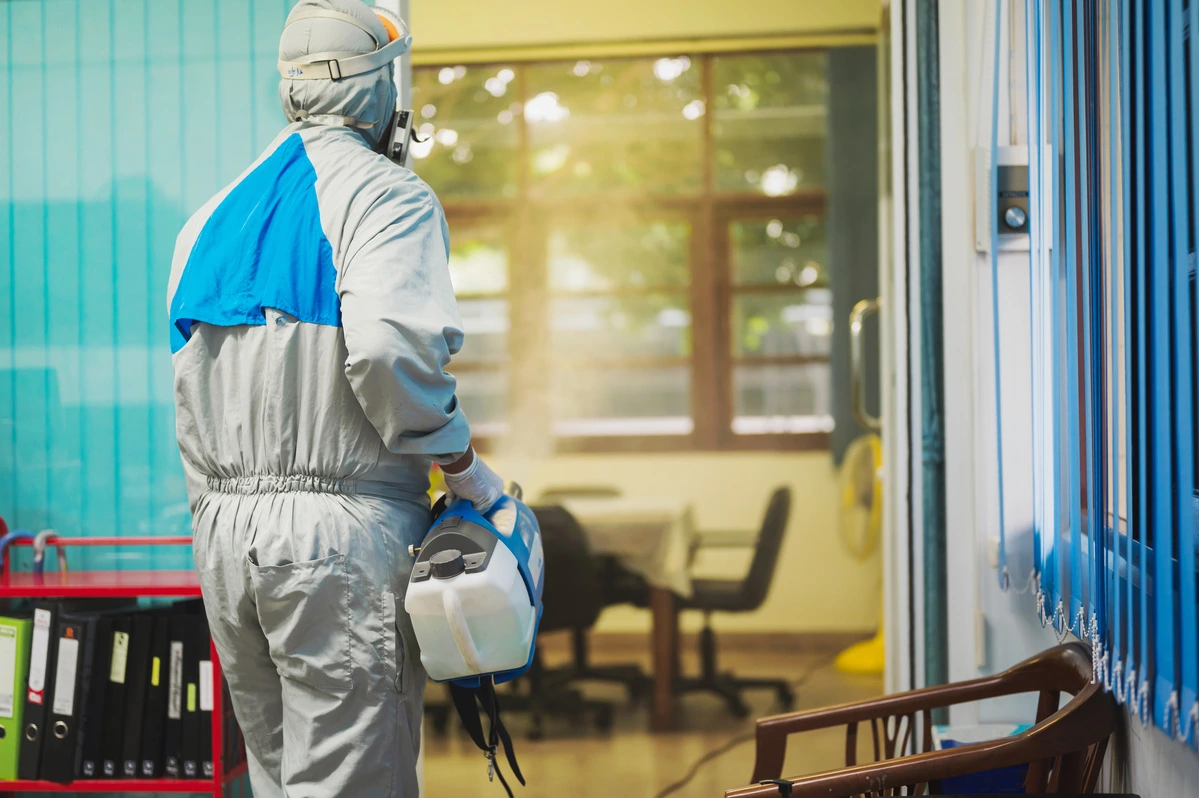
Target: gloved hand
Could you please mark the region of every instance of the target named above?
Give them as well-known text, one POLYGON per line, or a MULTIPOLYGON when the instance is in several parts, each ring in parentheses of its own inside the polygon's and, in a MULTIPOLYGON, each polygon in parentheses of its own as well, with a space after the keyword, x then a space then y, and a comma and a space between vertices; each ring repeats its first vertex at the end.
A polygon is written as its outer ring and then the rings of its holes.
POLYGON ((504 487, 502 479, 482 461, 477 452, 473 452, 473 459, 466 469, 457 473, 443 472, 448 493, 453 497, 469 500, 479 514, 486 514, 503 495, 504 487))

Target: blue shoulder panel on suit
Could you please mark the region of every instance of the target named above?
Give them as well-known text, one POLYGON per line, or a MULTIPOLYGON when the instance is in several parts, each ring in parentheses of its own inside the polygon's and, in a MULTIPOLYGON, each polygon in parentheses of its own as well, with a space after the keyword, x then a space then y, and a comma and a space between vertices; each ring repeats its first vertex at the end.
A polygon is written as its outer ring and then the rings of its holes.
POLYGON ((193 247, 170 306, 172 353, 186 345, 195 322, 220 326, 265 325, 264 308, 274 308, 309 323, 340 327, 341 317, 331 245, 323 233, 315 190, 316 174, 299 135, 294 133, 227 194, 206 222, 193 247))

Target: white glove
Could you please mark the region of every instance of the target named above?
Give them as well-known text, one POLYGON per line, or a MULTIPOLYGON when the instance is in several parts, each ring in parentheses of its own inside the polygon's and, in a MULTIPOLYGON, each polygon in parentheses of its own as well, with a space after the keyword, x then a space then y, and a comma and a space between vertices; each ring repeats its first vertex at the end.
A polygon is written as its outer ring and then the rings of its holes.
POLYGON ((468 500, 480 514, 486 514, 491 508, 504 494, 503 480, 489 467, 483 461, 475 451, 471 464, 464 470, 455 474, 443 471, 447 488, 452 497, 468 500))

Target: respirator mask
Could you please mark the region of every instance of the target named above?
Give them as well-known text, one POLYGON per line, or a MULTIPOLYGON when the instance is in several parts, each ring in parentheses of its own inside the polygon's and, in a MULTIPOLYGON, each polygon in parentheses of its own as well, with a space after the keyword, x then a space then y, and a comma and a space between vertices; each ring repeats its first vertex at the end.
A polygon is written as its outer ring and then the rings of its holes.
POLYGON ((409 109, 403 109, 397 108, 393 115, 387 132, 380 141, 380 152, 400 166, 405 166, 412 141, 423 141, 415 137, 413 130, 413 112, 409 109))
MULTIPOLYGON (((386 41, 380 41, 372 29, 353 15, 329 9, 311 9, 294 14, 288 20, 289 25, 305 19, 336 19, 350 24, 366 33, 375 40, 376 50, 369 53, 345 52, 324 52, 312 54, 295 61, 278 61, 278 69, 282 77, 293 80, 337 80, 374 71, 389 64, 409 50, 412 39, 402 19, 391 11, 373 6, 373 11, 382 23, 387 35, 386 41)), ((398 165, 405 165, 413 135, 413 114, 411 110, 397 107, 376 149, 398 165)), ((296 118, 330 122, 358 128, 372 128, 374 123, 363 123, 355 118, 299 113, 296 118)))

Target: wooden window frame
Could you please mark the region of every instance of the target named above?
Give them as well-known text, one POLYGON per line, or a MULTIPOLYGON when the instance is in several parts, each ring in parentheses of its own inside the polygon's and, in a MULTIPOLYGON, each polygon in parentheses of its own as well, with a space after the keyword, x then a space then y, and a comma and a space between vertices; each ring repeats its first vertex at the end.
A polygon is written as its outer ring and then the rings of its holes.
MULTIPOLYGON (((734 220, 827 214, 827 190, 809 189, 776 198, 754 193, 716 193, 714 189, 712 115, 707 113, 702 126, 703 185, 700 193, 656 196, 651 193, 607 194, 590 196, 542 196, 530 190, 528 128, 523 113, 512 119, 518 130, 518 189, 515 198, 441 200, 452 232, 456 225, 479 221, 509 225, 508 256, 509 357, 505 363, 453 363, 451 372, 508 371, 509 437, 552 438, 556 452, 827 451, 831 435, 825 432, 738 434, 733 431, 733 369, 737 364, 790 365, 830 362, 826 356, 736 357, 732 350, 732 296, 748 289, 733 287, 729 226, 734 220), (554 295, 588 296, 584 293, 555 294, 549 284, 544 238, 551 219, 595 216, 614 204, 643 217, 686 220, 690 225, 690 285, 661 290, 686 294, 691 314, 692 354, 675 358, 611 358, 589 364, 595 368, 649 368, 687 364, 690 370, 691 434, 682 435, 554 436, 549 409, 550 382, 548 372, 555 362, 549 348, 548 312, 554 295), (518 285, 536 285, 537 290, 517 290, 518 285)), ((701 69, 701 89, 706 108, 713 109, 713 53, 691 56, 701 69)), ((504 62, 516 70, 516 99, 525 104, 529 96, 524 62, 504 62)), ((596 292, 605 296, 659 293, 657 289, 596 292)), ((792 288, 764 286, 747 290, 754 292, 790 292, 792 288)), ((495 449, 500 441, 480 438, 482 450, 495 449)), ((418 66, 419 71, 436 70, 447 64, 418 66)), ((459 299, 485 298, 463 295, 459 299)))

